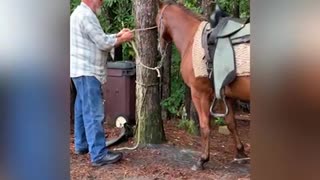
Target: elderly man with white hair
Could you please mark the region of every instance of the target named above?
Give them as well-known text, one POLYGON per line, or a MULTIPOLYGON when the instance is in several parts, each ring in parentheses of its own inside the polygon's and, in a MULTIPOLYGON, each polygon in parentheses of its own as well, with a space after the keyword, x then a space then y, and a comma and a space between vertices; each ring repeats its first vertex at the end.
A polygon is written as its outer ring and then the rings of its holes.
POLYGON ((91 162, 93 166, 101 166, 107 164, 118 162, 122 157, 122 153, 111 152, 106 147, 106 140, 103 126, 104 114, 102 90, 102 86, 106 81, 106 61, 108 52, 116 46, 133 39, 133 33, 128 28, 122 29, 118 34, 106 34, 101 27, 97 15, 100 13, 103 0, 82 0, 81 4, 77 7, 71 15, 70 20, 70 76, 76 88, 77 93, 75 103, 74 130, 75 152, 80 155, 83 154, 90 153, 91 162))

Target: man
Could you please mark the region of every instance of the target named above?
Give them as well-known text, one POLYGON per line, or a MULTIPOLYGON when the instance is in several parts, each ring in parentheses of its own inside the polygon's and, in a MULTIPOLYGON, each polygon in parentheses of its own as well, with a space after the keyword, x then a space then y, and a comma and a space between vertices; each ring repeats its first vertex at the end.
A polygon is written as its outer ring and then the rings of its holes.
POLYGON ((70 76, 72 79, 76 88, 77 93, 75 105, 75 120, 74 124, 75 146, 75 150, 76 154, 85 154, 90 152, 91 161, 93 166, 101 166, 107 164, 118 162, 122 157, 122 153, 119 153, 108 151, 105 144, 106 140, 103 126, 104 114, 103 101, 101 85, 106 82, 106 62, 107 54, 112 48, 125 42, 127 42, 133 39, 133 33, 128 29, 124 29, 119 32, 120 33, 108 35, 104 33, 98 20, 96 15, 100 13, 100 9, 102 5, 103 0, 82 0, 81 4, 77 7, 71 15, 70 22, 70 43, 71 47, 70 58, 70 76))

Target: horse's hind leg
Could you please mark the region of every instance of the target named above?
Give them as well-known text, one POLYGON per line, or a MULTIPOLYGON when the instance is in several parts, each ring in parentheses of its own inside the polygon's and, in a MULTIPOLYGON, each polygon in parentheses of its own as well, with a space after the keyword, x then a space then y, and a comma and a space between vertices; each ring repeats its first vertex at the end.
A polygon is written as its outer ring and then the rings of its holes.
POLYGON ((199 120, 201 132, 201 143, 203 150, 202 148, 201 156, 197 162, 198 163, 191 168, 194 170, 200 170, 204 169, 204 163, 208 162, 210 157, 209 146, 210 126, 209 120, 209 116, 210 110, 209 112, 210 104, 210 98, 211 94, 209 92, 207 93, 202 93, 198 96, 200 97, 195 97, 193 94, 192 97, 194 104, 199 116, 199 120))
MULTIPOLYGON (((235 101, 231 99, 227 99, 227 105, 229 109, 229 113, 228 114, 225 118, 226 123, 231 133, 235 143, 236 149, 236 154, 235 158, 240 160, 244 158, 245 158, 249 157, 245 154, 244 147, 239 137, 237 127, 236 121, 234 117, 234 113, 233 109, 234 105, 233 107, 235 101)), ((245 162, 247 161, 243 161, 241 162, 245 162)))

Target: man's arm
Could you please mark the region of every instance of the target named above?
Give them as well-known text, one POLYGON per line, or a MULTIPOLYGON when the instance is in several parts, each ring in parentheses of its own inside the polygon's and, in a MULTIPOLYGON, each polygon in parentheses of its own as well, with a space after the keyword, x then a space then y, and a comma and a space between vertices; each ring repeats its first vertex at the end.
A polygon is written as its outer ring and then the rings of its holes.
POLYGON ((83 23, 84 29, 85 31, 94 42, 100 50, 109 51, 114 47, 119 45, 125 42, 129 41, 133 39, 133 34, 130 30, 126 28, 122 29, 119 33, 115 34, 111 34, 109 35, 104 33, 100 24, 96 19, 88 17, 85 17, 83 23))
POLYGON ((127 42, 133 39, 133 33, 129 30, 131 29, 124 28, 126 29, 122 29, 117 35, 116 33, 117 40, 115 44, 115 46, 117 46, 125 42, 127 42))
POLYGON ((100 50, 107 51, 111 50, 116 44, 118 40, 117 39, 116 34, 105 34, 99 22, 95 19, 91 17, 87 16, 85 16, 82 23, 83 28, 85 32, 96 45, 100 50))

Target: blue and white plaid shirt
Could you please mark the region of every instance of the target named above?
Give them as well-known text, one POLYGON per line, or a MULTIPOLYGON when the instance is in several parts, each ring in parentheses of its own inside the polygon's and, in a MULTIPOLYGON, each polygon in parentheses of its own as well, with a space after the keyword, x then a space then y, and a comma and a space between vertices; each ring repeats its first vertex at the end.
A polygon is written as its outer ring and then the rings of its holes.
POLYGON ((81 2, 81 3, 74 11, 71 15, 70 20, 70 77, 89 76, 95 76, 102 84, 106 82, 106 66, 107 52, 111 50, 114 46, 116 42, 116 35, 112 34, 108 35, 104 33, 102 28, 97 17, 94 13, 85 3, 81 2))

